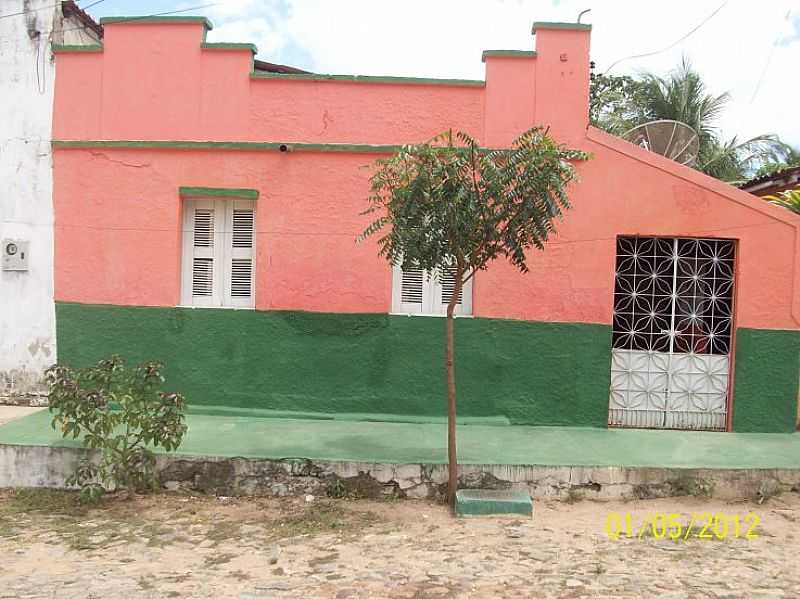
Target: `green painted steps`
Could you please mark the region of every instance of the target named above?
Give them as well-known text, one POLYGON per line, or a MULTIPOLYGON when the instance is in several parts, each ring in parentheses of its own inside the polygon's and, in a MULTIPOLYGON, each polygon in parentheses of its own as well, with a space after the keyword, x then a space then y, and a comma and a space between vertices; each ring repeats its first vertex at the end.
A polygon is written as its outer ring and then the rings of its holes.
POLYGON ((497 516, 514 516, 533 517, 533 505, 529 493, 525 491, 511 490, 462 489, 457 491, 455 510, 458 517, 497 516))

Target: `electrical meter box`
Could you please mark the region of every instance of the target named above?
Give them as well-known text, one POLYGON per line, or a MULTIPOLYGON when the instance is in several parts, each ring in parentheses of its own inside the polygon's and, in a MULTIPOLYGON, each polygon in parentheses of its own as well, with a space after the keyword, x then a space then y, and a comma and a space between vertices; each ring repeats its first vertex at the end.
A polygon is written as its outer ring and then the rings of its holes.
POLYGON ((0 256, 3 271, 28 271, 29 255, 29 242, 25 240, 11 239, 3 239, 0 249, 0 256))

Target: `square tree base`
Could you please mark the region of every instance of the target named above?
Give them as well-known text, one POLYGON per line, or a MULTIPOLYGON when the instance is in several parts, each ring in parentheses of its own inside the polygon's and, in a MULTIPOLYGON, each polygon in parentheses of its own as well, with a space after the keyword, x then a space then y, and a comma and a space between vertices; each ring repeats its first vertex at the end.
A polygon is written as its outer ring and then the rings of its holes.
POLYGON ((456 492, 456 515, 462 517, 487 516, 519 516, 532 517, 533 509, 531 497, 527 491, 507 490, 462 489, 456 492))

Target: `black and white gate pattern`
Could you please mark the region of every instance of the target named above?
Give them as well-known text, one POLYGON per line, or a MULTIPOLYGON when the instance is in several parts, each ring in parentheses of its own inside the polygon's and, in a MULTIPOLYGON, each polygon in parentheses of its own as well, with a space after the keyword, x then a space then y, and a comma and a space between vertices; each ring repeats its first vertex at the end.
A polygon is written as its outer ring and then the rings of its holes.
POLYGON ((731 345, 735 244, 729 240, 680 238, 620 237, 618 241, 614 304, 612 364, 609 415, 609 426, 718 430, 725 430, 731 345))

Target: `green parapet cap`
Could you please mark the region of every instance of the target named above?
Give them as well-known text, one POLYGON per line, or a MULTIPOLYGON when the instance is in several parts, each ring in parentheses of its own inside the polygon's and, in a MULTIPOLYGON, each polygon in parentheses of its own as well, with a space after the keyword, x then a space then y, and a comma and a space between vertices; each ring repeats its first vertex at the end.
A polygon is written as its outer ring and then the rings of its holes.
POLYGON ((482 54, 482 61, 485 62, 487 57, 514 58, 532 58, 536 56, 536 51, 512 50, 485 50, 482 54))
POLYGON ((210 20, 205 17, 199 16, 164 15, 160 16, 154 15, 144 15, 140 16, 116 16, 104 17, 99 20, 100 25, 104 25, 122 23, 135 24, 139 23, 144 24, 178 24, 185 23, 189 24, 196 23, 203 23, 207 31, 213 29, 213 25, 210 20))
POLYGON ((257 54, 258 52, 256 45, 249 43, 238 43, 216 42, 203 42, 200 48, 206 49, 229 50, 250 50, 253 54, 257 54))
POLYGON ((292 74, 253 72, 249 75, 255 79, 299 80, 310 81, 337 81, 359 83, 388 84, 433 85, 474 87, 485 87, 485 81, 481 80, 453 79, 425 78, 390 76, 371 76, 349 75, 319 74, 292 74))
POLYGON ((187 186, 185 187, 179 187, 179 193, 182 198, 188 196, 195 197, 199 196, 206 197, 238 198, 256 200, 259 196, 259 191, 254 189, 238 188, 221 188, 205 187, 187 186))
POLYGON ((532 33, 535 34, 538 29, 561 29, 584 30, 591 30, 592 26, 591 24, 560 22, 534 22, 532 28, 532 33))
POLYGON ((102 44, 88 44, 84 45, 68 44, 52 44, 52 53, 64 53, 81 52, 86 53, 103 52, 103 48, 102 44))

